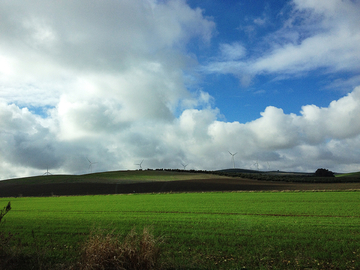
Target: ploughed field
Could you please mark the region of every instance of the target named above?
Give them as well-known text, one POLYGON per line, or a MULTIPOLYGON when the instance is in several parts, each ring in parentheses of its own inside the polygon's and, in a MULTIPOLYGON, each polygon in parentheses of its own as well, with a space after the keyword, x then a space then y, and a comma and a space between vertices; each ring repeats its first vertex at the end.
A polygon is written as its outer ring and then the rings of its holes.
POLYGON ((85 175, 50 175, 0 181, 0 197, 43 196, 66 195, 128 194, 129 193, 151 193, 219 191, 268 191, 275 190, 279 191, 290 190, 349 190, 360 189, 360 178, 352 177, 352 181, 346 181, 347 177, 336 177, 343 180, 331 183, 333 179, 318 181, 314 178, 290 175, 282 175, 280 181, 278 175, 264 174, 250 173, 239 176, 230 176, 208 173, 172 171, 117 171, 115 172, 97 173, 85 175), (266 175, 266 180, 262 180, 266 175))

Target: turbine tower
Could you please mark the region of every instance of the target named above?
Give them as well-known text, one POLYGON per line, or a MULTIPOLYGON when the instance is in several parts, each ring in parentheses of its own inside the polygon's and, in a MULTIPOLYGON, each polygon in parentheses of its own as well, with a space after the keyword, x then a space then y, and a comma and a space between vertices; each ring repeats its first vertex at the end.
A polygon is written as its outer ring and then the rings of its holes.
POLYGON ((139 169, 142 170, 142 164, 144 160, 142 160, 139 164, 135 164, 135 165, 139 165, 139 169))
POLYGON ((232 158, 233 168, 235 168, 235 164, 234 157, 237 153, 238 152, 234 153, 234 154, 229 151, 228 151, 231 156, 232 156, 231 160, 232 158))
POLYGON ((98 163, 96 162, 91 162, 87 157, 86 159, 88 160, 89 164, 89 170, 91 174, 92 172, 92 165, 98 163))

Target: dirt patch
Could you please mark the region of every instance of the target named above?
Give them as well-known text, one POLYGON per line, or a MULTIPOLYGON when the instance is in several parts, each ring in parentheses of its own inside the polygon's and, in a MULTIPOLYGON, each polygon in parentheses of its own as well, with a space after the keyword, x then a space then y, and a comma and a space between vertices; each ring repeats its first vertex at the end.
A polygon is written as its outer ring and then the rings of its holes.
POLYGON ((263 191, 306 190, 343 190, 360 189, 360 183, 298 183, 288 182, 266 181, 253 180, 240 178, 232 178, 226 179, 223 178, 219 179, 202 179, 175 181, 153 182, 126 184, 112 184, 90 183, 63 183, 31 185, 0 185, 0 197, 36 196, 88 195, 113 194, 146 193, 186 192, 232 191, 263 191))

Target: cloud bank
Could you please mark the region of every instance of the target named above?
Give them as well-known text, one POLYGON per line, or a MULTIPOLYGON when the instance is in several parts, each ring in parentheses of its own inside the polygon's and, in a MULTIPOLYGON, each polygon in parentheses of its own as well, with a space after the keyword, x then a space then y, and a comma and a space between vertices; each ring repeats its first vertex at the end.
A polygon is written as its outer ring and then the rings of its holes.
MULTIPOLYGON (((244 123, 223 121, 219 109, 213 107, 212 97, 204 91, 197 91, 192 81, 197 77, 198 62, 187 46, 191 42, 203 47, 210 43, 216 30, 216 25, 212 18, 206 17, 203 10, 190 8, 185 1, 69 1, 53 2, 37 0, 30 3, 19 1, 3 1, 0 5, 0 104, 0 179, 41 174, 45 172, 78 174, 89 172, 89 160, 94 163, 92 171, 135 169, 142 160, 142 168, 182 168, 181 163, 189 164, 187 168, 213 170, 232 167, 231 157, 227 151, 238 152, 235 159, 236 167, 253 168, 256 161, 260 169, 314 171, 321 166, 337 171, 359 171, 360 144, 360 123, 356 118, 360 113, 360 87, 355 87, 352 92, 322 108, 312 105, 304 105, 298 114, 285 114, 282 109, 269 106, 252 122, 244 123)), ((309 15, 300 27, 309 26, 315 19, 317 27, 309 27, 309 37, 293 39, 280 48, 273 42, 267 54, 253 60, 247 60, 246 48, 240 43, 220 44, 222 62, 210 63, 206 71, 239 74, 247 68, 252 76, 262 73, 287 74, 309 71, 322 66, 329 71, 358 69, 359 62, 353 56, 359 56, 359 31, 355 25, 358 19, 353 8, 358 6, 357 2, 344 1, 345 5, 337 6, 340 1, 331 1, 331 5, 314 5, 312 1, 294 1, 293 21, 304 17, 303 11, 309 15), (340 25, 328 25, 339 17, 338 10, 348 15, 340 25), (328 47, 323 50, 315 46, 325 41, 328 47), (345 35, 343 40, 334 40, 338 33, 345 35)), ((289 19, 287 27, 276 33, 275 38, 284 38, 294 23, 289 19)))

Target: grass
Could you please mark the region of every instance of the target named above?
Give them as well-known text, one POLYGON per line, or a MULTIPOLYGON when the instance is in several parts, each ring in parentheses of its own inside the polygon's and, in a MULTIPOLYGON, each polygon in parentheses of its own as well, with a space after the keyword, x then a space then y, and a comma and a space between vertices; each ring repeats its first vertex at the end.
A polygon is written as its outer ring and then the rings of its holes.
MULTIPOLYGON (((71 264, 79 260, 80 252, 93 227, 109 231, 115 230, 120 235, 130 231, 134 228, 152 227, 154 238, 165 237, 160 253, 158 269, 224 269, 245 267, 249 269, 302 269, 306 268, 325 269, 360 269, 360 216, 358 210, 360 202, 359 192, 238 192, 230 193, 214 192, 210 193, 152 194, 136 195, 82 196, 38 198, 11 198, 12 209, 6 217, 6 222, 3 227, 4 232, 14 232, 21 241, 25 254, 34 254, 35 246, 46 248, 40 257, 55 265, 60 262, 71 264), (31 236, 31 231, 35 232, 35 237, 31 236)), ((0 199, 0 205, 5 205, 10 199, 0 199)))
POLYGON ((360 178, 360 172, 353 172, 353 173, 339 174, 334 175, 337 177, 353 177, 360 178))

